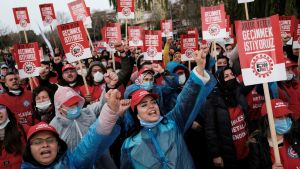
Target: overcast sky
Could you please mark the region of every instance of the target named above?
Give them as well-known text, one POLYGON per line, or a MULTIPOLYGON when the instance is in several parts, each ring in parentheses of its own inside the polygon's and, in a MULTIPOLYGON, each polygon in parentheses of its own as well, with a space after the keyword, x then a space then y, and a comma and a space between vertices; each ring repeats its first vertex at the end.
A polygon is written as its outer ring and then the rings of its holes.
MULTIPOLYGON (((65 12, 71 18, 69 10, 67 6, 67 3, 74 1, 72 0, 0 0, 0 24, 3 24, 8 26, 15 32, 17 31, 17 27, 14 19, 13 12, 12 8, 17 7, 27 7, 28 9, 31 25, 31 27, 36 31, 34 32, 39 33, 36 23, 39 23, 40 26, 42 26, 42 29, 46 29, 43 26, 39 9, 39 4, 48 3, 53 3, 54 5, 54 9, 57 14, 58 11, 65 12)), ((109 0, 85 0, 87 6, 91 8, 91 12, 92 12, 96 10, 102 10, 109 9, 113 8, 109 6, 109 0)))

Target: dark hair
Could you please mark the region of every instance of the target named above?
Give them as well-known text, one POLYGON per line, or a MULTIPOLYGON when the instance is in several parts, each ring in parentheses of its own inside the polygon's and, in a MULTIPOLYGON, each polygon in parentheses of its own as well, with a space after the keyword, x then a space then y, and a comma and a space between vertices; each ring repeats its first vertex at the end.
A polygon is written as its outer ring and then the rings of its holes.
POLYGON ((38 119, 40 121, 41 119, 41 115, 40 117, 39 111, 36 107, 36 99, 35 99, 39 93, 43 92, 41 91, 46 91, 48 93, 50 100, 52 104, 52 109, 48 108, 51 109, 45 113, 49 113, 47 112, 51 113, 48 115, 50 116, 48 120, 47 121, 48 123, 53 119, 55 115, 55 111, 53 105, 54 107, 54 93, 49 88, 42 86, 38 86, 40 87, 35 88, 32 93, 32 105, 34 112, 32 116, 33 116, 33 120, 38 119))
MULTIPOLYGON (((87 83, 89 86, 93 86, 94 84, 94 82, 92 74, 92 68, 96 66, 98 66, 102 69, 102 73, 104 74, 106 73, 106 69, 100 61, 95 61, 91 63, 87 72, 86 79, 87 83)), ((101 82, 104 82, 104 78, 103 81, 101 82)))
POLYGON ((41 64, 45 65, 49 65, 50 67, 50 61, 41 61, 41 64))
POLYGON ((26 143, 26 134, 22 126, 23 125, 18 124, 16 119, 13 113, 6 107, 7 115, 10 121, 5 128, 5 134, 3 142, 3 146, 4 148, 7 152, 13 154, 11 153, 22 154, 23 152, 23 146, 24 140, 26 143))
POLYGON ((15 72, 8 72, 5 76, 5 80, 6 78, 6 76, 11 75, 17 75, 17 73, 15 72))
MULTIPOLYGON (((32 164, 36 166, 43 166, 40 164, 33 158, 30 147, 31 146, 30 139, 29 139, 26 144, 25 150, 23 154, 23 160, 32 164)), ((66 142, 61 139, 60 139, 58 134, 53 133, 53 134, 57 140, 58 148, 59 146, 59 151, 54 162, 58 160, 67 150, 68 148, 66 142)))

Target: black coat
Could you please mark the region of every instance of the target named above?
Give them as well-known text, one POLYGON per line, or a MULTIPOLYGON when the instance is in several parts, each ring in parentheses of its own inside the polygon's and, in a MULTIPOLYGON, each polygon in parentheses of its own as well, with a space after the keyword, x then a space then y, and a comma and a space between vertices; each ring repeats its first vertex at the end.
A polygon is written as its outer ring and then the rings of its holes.
MULTIPOLYGON (((214 92, 211 94, 203 108, 205 117, 205 131, 207 142, 208 150, 212 158, 221 157, 223 158, 225 168, 236 169, 234 168, 239 168, 238 163, 236 156, 236 151, 234 146, 234 142, 232 138, 231 119, 228 110, 228 104, 225 99, 224 94, 220 89, 216 88, 214 92)), ((240 107, 244 113, 247 125, 248 117, 248 106, 245 97, 241 93, 240 87, 233 92, 232 97, 235 97, 237 102, 236 106, 240 106, 240 107)))

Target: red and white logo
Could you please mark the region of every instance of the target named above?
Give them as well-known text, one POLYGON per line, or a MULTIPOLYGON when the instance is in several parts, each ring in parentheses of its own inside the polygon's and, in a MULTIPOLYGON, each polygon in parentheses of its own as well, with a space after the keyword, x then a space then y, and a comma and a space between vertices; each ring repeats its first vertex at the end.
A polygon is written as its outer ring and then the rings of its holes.
POLYGON ((77 43, 75 43, 71 45, 70 48, 71 54, 76 57, 81 57, 82 56, 84 52, 84 48, 81 44, 77 43))
POLYGON ((131 9, 127 7, 125 7, 122 9, 122 13, 126 16, 129 16, 131 13, 131 9))
POLYGON ((255 75, 255 76, 262 77, 264 78, 268 76, 272 73, 274 65, 274 62, 272 58, 266 54, 262 53, 263 54, 258 54, 253 57, 250 63, 252 70, 255 75))
POLYGON ((27 27, 28 23, 27 22, 25 19, 21 19, 23 20, 20 20, 20 26, 24 28, 27 27))
POLYGON ((25 73, 30 74, 34 73, 35 71, 35 64, 31 62, 25 62, 23 65, 23 69, 25 73))
POLYGON ((194 50, 192 49, 187 49, 185 52, 186 57, 191 58, 193 58, 194 54, 194 50))
POLYGON ((150 57, 155 57, 157 54, 158 53, 156 48, 155 47, 151 47, 147 49, 147 55, 150 57))
POLYGON ((220 28, 219 24, 211 24, 210 26, 209 24, 208 30, 209 34, 211 34, 213 36, 217 36, 219 33, 220 32, 220 28))
POLYGON ((52 16, 49 15, 45 17, 45 21, 47 24, 51 24, 53 20, 52 16))

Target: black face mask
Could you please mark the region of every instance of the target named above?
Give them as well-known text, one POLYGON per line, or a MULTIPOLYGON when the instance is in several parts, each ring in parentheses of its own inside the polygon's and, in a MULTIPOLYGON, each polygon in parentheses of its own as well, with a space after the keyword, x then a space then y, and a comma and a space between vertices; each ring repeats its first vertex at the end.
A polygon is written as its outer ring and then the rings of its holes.
POLYGON ((237 80, 236 79, 236 78, 229 80, 224 82, 224 88, 227 90, 231 91, 237 88, 238 84, 237 80))

